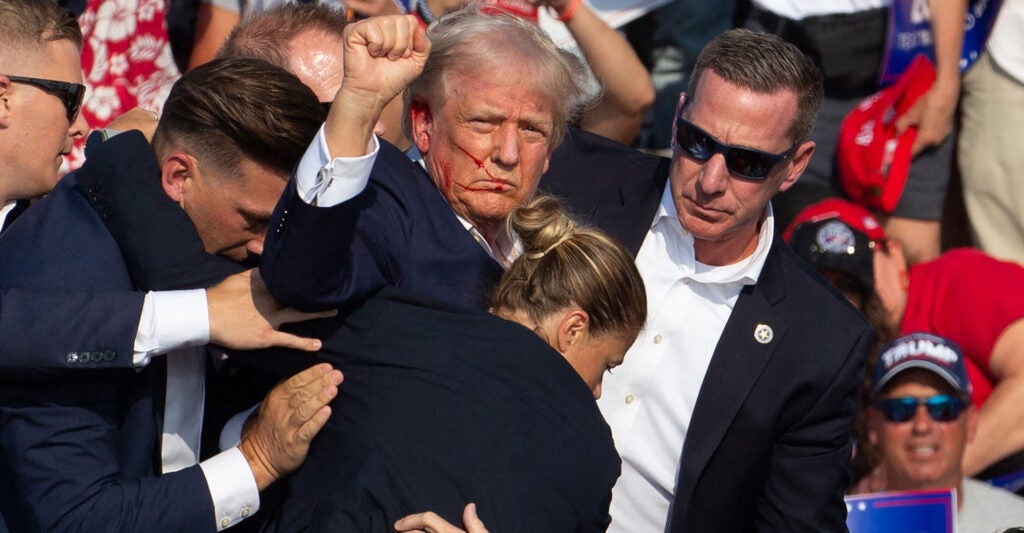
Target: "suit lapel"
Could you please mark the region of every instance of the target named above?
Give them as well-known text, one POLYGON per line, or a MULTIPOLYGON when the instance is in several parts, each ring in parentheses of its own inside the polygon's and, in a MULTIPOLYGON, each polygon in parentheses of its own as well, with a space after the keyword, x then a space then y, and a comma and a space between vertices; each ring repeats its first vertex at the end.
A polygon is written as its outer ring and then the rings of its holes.
POLYGON ((719 340, 701 387, 684 443, 671 519, 672 531, 685 530, 686 516, 693 491, 705 468, 788 328, 785 317, 771 309, 785 296, 785 281, 780 262, 777 238, 772 245, 757 284, 745 286, 741 293, 719 340))

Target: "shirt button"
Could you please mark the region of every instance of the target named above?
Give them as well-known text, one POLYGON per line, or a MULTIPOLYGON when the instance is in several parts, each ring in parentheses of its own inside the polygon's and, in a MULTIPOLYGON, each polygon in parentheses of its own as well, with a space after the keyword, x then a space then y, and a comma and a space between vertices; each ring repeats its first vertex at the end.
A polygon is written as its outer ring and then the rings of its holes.
POLYGON ((635 400, 635 396, 631 394, 627 394, 625 398, 625 402, 628 406, 628 404, 632 404, 635 400))
POLYGON ((220 522, 221 528, 226 528, 230 526, 231 524, 231 519, 227 517, 223 517, 220 522))
POLYGON ((243 507, 240 513, 243 518, 244 518, 248 517, 251 513, 251 509, 248 507, 243 507))
POLYGON ((653 342, 656 344, 660 344, 663 340, 663 336, 659 334, 660 335, 656 335, 653 339, 653 342))

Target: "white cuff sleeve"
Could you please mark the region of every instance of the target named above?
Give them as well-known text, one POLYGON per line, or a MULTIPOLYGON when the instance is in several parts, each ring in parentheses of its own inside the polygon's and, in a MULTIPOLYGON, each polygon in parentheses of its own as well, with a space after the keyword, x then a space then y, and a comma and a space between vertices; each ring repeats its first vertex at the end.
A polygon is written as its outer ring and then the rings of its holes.
POLYGON ((375 136, 371 135, 371 139, 367 147, 367 154, 360 157, 331 158, 322 125, 319 132, 304 154, 296 169, 296 186, 299 197, 308 204, 324 207, 331 207, 355 197, 365 189, 380 146, 375 136))
POLYGON ((260 503, 258 489, 250 467, 239 449, 236 446, 200 463, 204 475, 213 501, 216 520, 216 526, 218 531, 228 528, 253 515, 259 508, 260 503))
POLYGON ((235 415, 227 421, 220 434, 218 445, 220 450, 225 450, 240 445, 241 433, 244 423, 251 414, 261 406, 261 402, 246 410, 235 415))
POLYGON ((148 292, 145 298, 134 344, 133 365, 137 368, 145 367, 153 356, 163 354, 182 347, 206 345, 209 341, 209 319, 206 292, 204 289, 148 292))

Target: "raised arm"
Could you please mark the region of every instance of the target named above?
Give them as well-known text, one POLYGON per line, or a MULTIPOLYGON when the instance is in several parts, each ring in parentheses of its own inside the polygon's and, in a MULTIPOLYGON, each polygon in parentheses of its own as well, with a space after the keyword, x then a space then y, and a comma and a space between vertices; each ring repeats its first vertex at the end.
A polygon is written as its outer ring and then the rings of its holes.
POLYGON ((604 91, 597 105, 585 112, 582 119, 582 129, 629 145, 633 142, 640 129, 646 111, 654 102, 655 92, 648 72, 631 46, 624 37, 598 17, 583 0, 536 0, 537 5, 548 5, 565 24, 582 51, 588 64, 603 87, 604 91))
POLYGON ((345 28, 345 77, 332 105, 324 129, 327 146, 332 158, 356 157, 367 155, 374 128, 384 107, 412 81, 422 70, 429 52, 430 45, 423 30, 411 14, 368 18, 345 28))

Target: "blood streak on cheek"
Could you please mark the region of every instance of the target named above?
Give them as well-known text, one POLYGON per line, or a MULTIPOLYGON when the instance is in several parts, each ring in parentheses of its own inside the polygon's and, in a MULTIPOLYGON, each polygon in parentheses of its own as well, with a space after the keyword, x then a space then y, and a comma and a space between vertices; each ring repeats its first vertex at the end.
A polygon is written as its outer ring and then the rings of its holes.
MULTIPOLYGON (((472 160, 490 179, 494 181, 494 190, 498 192, 503 192, 505 187, 501 180, 490 173, 483 160, 479 159, 462 147, 455 143, 455 147, 472 160)), ((456 185, 466 190, 473 191, 479 191, 484 189, 475 188, 460 184, 456 182, 456 185)))

